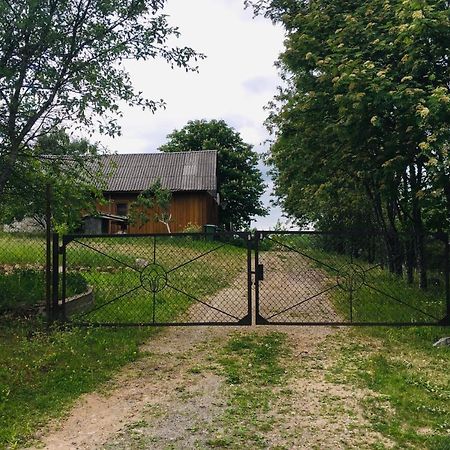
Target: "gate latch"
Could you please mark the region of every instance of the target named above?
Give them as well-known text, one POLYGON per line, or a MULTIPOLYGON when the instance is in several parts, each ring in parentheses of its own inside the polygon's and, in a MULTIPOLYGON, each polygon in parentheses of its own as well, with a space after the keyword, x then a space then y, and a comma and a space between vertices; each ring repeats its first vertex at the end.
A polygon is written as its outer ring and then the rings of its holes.
POLYGON ((256 268, 256 277, 259 281, 263 281, 264 279, 264 265, 262 264, 258 264, 256 268))

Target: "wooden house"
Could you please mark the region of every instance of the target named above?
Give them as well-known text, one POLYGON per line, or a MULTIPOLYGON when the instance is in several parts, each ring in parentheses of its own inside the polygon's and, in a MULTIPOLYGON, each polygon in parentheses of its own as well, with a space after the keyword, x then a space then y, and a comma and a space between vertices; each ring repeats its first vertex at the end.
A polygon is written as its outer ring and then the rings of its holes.
POLYGON ((106 233, 110 234, 119 233, 167 233, 166 226, 154 219, 156 211, 147 211, 147 216, 151 219, 146 223, 129 223, 128 217, 131 203, 135 201, 139 194, 150 187, 155 181, 160 180, 163 188, 169 189, 173 195, 170 208, 171 217, 170 226, 172 232, 181 232, 191 225, 202 227, 206 224, 218 225, 217 162, 217 151, 198 151, 194 152, 128 154, 109 155, 102 157, 102 169, 105 173, 106 185, 104 192, 106 204, 97 205, 98 214, 84 218, 84 229, 86 233, 93 234, 106 233))

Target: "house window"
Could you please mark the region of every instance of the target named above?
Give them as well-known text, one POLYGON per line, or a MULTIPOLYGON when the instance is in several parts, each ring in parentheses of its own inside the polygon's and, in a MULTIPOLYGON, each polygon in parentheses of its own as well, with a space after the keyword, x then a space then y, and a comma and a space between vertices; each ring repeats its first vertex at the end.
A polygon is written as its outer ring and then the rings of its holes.
POLYGON ((128 212, 128 203, 117 203, 116 206, 116 214, 120 216, 127 216, 128 212))

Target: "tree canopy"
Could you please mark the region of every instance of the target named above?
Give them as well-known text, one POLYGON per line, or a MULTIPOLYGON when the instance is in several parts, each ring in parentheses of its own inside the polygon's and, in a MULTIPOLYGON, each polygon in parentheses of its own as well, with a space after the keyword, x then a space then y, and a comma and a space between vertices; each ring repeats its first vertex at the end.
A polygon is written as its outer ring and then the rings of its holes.
POLYGON ((286 31, 285 50, 280 57, 279 65, 285 84, 273 104, 268 123, 276 133, 276 141, 270 152, 277 192, 285 209, 301 223, 314 223, 321 228, 370 228, 385 231, 389 247, 395 254, 395 235, 402 230, 411 231, 416 237, 415 250, 417 258, 421 258, 421 237, 425 229, 432 231, 449 230, 450 206, 449 122, 450 116, 449 73, 450 35, 449 2, 442 0, 349 0, 339 1, 260 0, 247 2, 255 7, 256 12, 282 24, 286 31))
POLYGON ((14 173, 27 166, 37 138, 68 122, 113 135, 120 132, 117 122, 120 102, 154 110, 163 102, 144 98, 141 92, 135 91, 123 62, 128 59, 144 60, 154 58, 162 58, 172 66, 179 66, 191 71, 197 68, 190 63, 201 56, 189 47, 173 47, 168 41, 179 35, 178 29, 170 25, 166 16, 161 11, 167 1, 160 0, 11 0, 0 2, 0 198, 14 173))
POLYGON ((258 215, 266 215, 266 210, 262 204, 260 199, 265 187, 263 182, 261 173, 258 167, 258 154, 252 150, 252 146, 244 142, 239 133, 229 126, 222 120, 196 120, 188 122, 181 130, 175 130, 167 136, 168 142, 158 149, 165 152, 212 150, 218 150, 217 174, 218 178, 218 190, 222 205, 219 216, 221 224, 227 226, 231 223, 236 228, 248 227, 252 218, 258 215))
POLYGON ((13 177, 4 195, 0 212, 0 223, 10 223, 15 220, 21 220, 26 217, 31 217, 45 227, 46 195, 46 188, 48 184, 51 188, 51 205, 53 226, 60 231, 75 231, 81 224, 83 214, 96 213, 96 202, 103 202, 102 188, 105 180, 102 174, 99 157, 101 150, 98 145, 92 144, 85 139, 72 139, 62 130, 57 130, 45 136, 40 137, 32 150, 35 157, 29 160, 27 164, 20 169, 20 177, 13 177))

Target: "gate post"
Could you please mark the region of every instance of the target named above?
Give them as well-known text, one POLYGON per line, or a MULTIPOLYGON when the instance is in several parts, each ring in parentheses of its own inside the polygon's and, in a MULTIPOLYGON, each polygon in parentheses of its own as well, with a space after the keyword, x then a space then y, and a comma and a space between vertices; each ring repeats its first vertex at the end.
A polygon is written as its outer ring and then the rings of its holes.
POLYGON ((50 183, 47 183, 46 188, 46 212, 45 216, 46 232, 46 252, 45 275, 45 300, 46 298, 45 307, 47 327, 48 327, 51 321, 51 304, 52 286, 51 282, 52 270, 52 253, 51 228, 52 228, 51 224, 52 214, 51 203, 52 191, 50 183))
POLYGON ((52 238, 52 305, 50 309, 50 322, 53 322, 59 315, 59 252, 59 237, 58 233, 53 233, 52 238))
POLYGON ((255 269, 254 273, 255 277, 255 325, 264 325, 269 323, 265 318, 260 315, 260 304, 259 299, 260 289, 260 284, 259 284, 262 279, 261 274, 262 276, 262 268, 259 262, 259 246, 261 239, 262 233, 256 230, 254 238, 255 263, 255 269))
POLYGON ((62 321, 66 321, 66 276, 67 266, 66 268, 67 260, 66 256, 67 252, 67 243, 71 241, 67 239, 67 236, 63 236, 62 243, 62 264, 61 291, 61 295, 60 318, 62 321))
POLYGON ((253 289, 252 282, 252 257, 253 237, 251 233, 246 233, 247 249, 247 284, 248 294, 247 292, 248 300, 248 324, 251 325, 253 324, 253 320, 252 289, 253 289))

